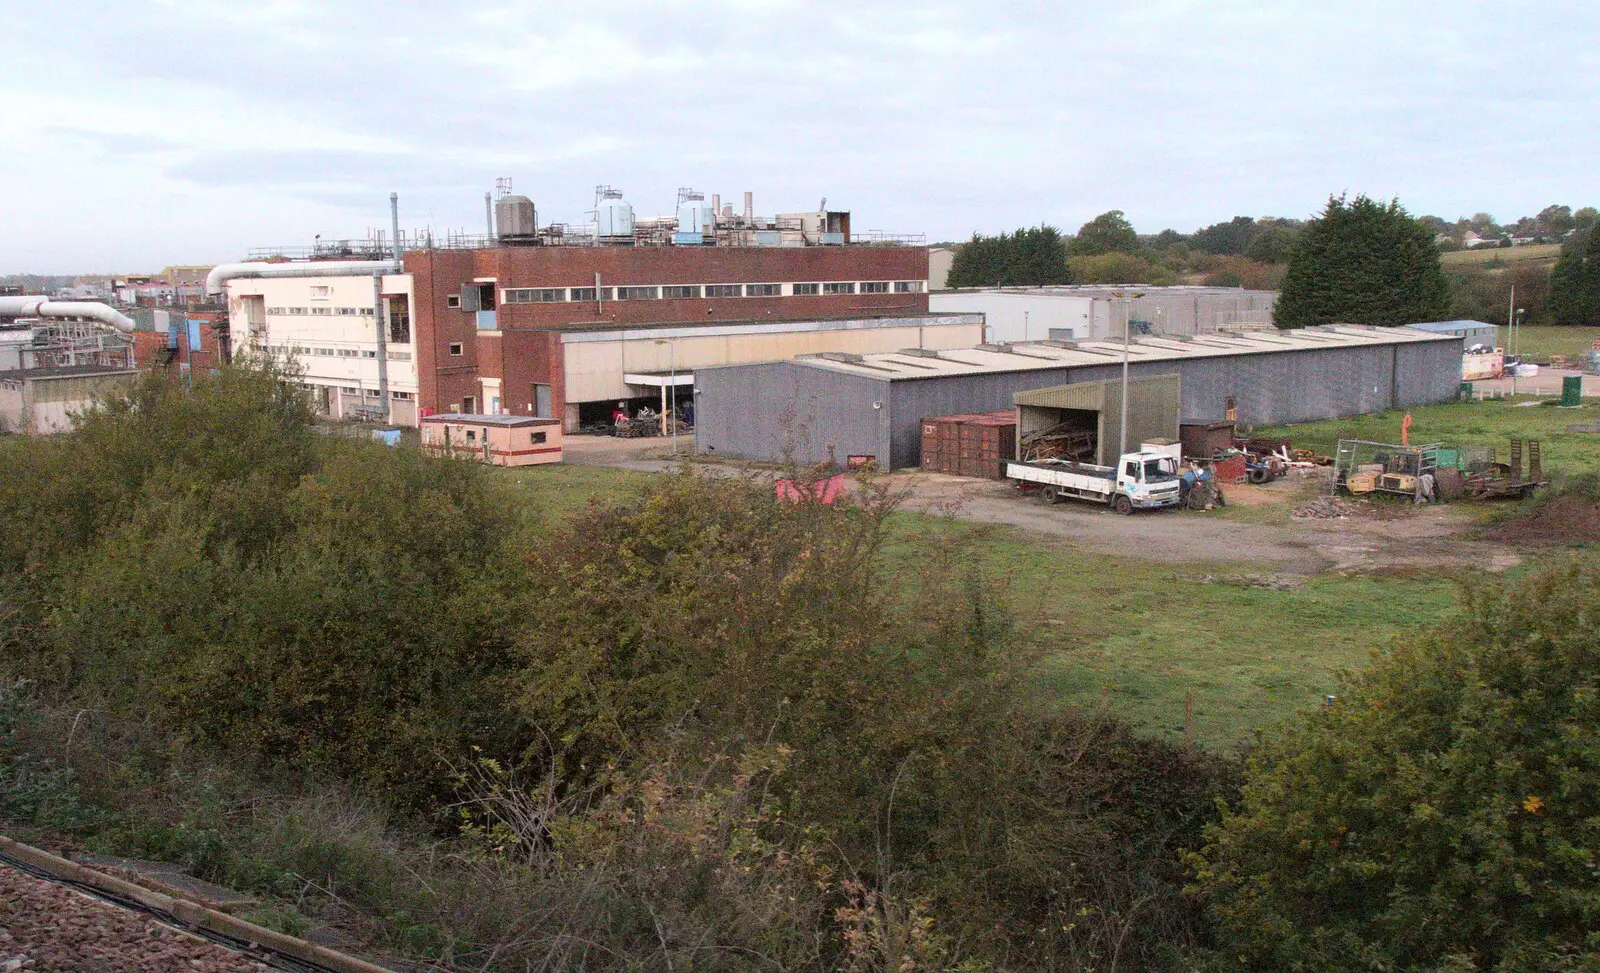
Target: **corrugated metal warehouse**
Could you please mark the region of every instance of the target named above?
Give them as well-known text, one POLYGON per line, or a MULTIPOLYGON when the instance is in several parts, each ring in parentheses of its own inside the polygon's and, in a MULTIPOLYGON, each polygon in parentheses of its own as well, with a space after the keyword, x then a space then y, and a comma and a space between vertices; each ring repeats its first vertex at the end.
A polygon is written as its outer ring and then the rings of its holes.
MULTIPOLYGON (((1012 408, 1017 391, 1120 378, 1123 347, 1119 341, 1029 343, 940 352, 914 351, 859 356, 831 354, 781 361, 696 369, 696 446, 702 453, 761 461, 811 463, 868 455, 889 469, 919 466, 923 418, 1012 408)), ((1136 339, 1128 350, 1131 376, 1178 375, 1181 383, 1181 418, 1185 423, 1221 420, 1232 404, 1242 425, 1298 422, 1453 400, 1459 392, 1462 338, 1401 328, 1334 325, 1300 330, 1136 339)))

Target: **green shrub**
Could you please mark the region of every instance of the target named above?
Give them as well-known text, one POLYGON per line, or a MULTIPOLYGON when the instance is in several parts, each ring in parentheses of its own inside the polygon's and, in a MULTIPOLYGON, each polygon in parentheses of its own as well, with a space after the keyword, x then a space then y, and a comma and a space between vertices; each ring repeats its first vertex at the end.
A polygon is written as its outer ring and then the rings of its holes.
POLYGON ((1600 615, 1600 568, 1576 565, 1547 571, 1510 590, 1483 588, 1472 594, 1463 616, 1446 628, 1393 648, 1345 685, 1334 702, 1261 750, 1251 764, 1240 805, 1209 831, 1195 885, 1216 922, 1227 953, 1252 969, 1339 970, 1459 968, 1493 970, 1594 969, 1600 958, 1600 733, 1600 615))

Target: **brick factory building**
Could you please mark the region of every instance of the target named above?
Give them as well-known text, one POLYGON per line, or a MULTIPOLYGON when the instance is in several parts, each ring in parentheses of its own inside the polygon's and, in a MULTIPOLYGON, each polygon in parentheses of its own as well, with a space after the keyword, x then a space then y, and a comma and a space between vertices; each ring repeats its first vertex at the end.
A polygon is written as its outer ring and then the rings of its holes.
POLYGON ((659 221, 630 222, 626 239, 598 226, 586 238, 553 225, 533 234, 495 236, 404 247, 398 267, 373 259, 315 276, 318 259, 386 257, 386 251, 356 244, 309 253, 310 261, 283 261, 274 250, 268 262, 223 269, 235 347, 264 349, 294 359, 325 412, 414 425, 431 414, 454 413, 558 418, 567 432, 608 420, 620 400, 631 407, 689 400, 696 368, 831 352, 867 354, 913 348, 948 351, 982 342, 982 315, 929 313, 927 248, 894 240, 851 241, 848 213, 789 214, 767 219, 725 213, 714 220, 693 198, 682 206, 694 213, 669 234, 659 221))

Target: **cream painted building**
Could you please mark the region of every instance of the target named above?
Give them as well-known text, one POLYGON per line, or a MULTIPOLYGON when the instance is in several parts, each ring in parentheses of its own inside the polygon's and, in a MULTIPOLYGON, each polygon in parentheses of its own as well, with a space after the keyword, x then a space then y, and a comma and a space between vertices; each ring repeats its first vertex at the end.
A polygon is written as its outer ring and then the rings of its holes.
POLYGON ((418 376, 411 313, 414 280, 409 273, 377 276, 348 276, 230 279, 226 285, 236 351, 254 350, 291 362, 298 368, 319 409, 333 418, 372 417, 379 421, 414 426, 418 423, 418 376), (379 313, 384 324, 382 352, 390 398, 386 410, 380 396, 380 352, 379 313))
POLYGON ((685 393, 692 388, 695 368, 780 360, 829 352, 853 354, 887 353, 906 349, 953 350, 983 343, 983 315, 957 313, 884 318, 727 324, 720 326, 670 326, 629 329, 564 331, 561 335, 567 408, 567 431, 577 431, 580 403, 638 398, 674 385, 685 393))

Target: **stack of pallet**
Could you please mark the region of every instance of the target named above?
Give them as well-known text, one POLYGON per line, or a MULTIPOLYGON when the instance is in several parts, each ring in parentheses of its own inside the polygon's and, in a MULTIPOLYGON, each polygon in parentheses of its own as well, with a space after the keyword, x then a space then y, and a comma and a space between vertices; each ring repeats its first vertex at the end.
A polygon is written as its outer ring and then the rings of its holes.
POLYGON ((1050 459, 1061 459, 1079 462, 1094 462, 1096 450, 1096 432, 1084 429, 1079 423, 1065 422, 1027 435, 1022 438, 1021 453, 1023 460, 1033 462, 1050 459))

